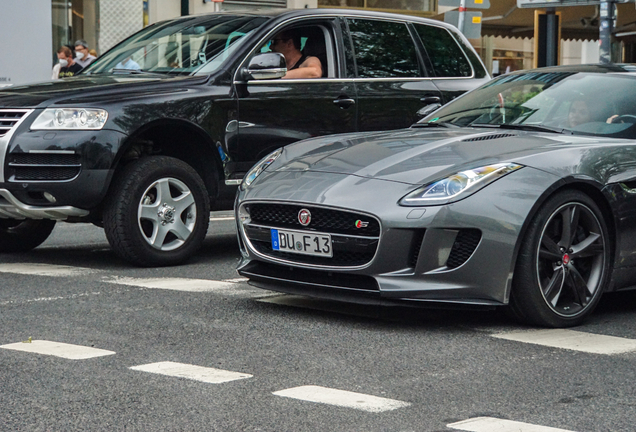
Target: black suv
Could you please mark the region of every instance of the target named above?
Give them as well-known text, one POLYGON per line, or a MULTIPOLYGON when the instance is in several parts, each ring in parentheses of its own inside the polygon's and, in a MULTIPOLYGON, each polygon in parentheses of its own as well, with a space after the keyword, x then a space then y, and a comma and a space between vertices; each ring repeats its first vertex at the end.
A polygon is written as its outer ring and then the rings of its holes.
POLYGON ((137 265, 152 266, 177 264, 193 254, 206 236, 210 210, 231 209, 237 185, 254 163, 280 146, 317 135, 408 127, 433 109, 490 79, 474 50, 455 28, 440 22, 408 16, 348 10, 305 9, 257 13, 222 13, 184 17, 154 24, 123 41, 74 78, 5 89, 0 92, 0 252, 26 251, 36 247, 48 237, 56 221, 89 222, 104 227, 109 242, 119 256, 137 265), (280 79, 287 72, 283 55, 270 51, 271 40, 284 29, 300 33, 303 53, 321 59, 324 77, 313 79, 280 79))

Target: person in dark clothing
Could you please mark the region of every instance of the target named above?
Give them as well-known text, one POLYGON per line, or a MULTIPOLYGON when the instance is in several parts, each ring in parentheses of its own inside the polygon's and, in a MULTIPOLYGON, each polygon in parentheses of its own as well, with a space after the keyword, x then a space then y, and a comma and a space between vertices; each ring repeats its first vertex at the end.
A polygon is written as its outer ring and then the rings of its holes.
POLYGON ((75 62, 73 58, 73 53, 67 46, 63 46, 58 49, 57 54, 60 65, 60 70, 57 78, 64 78, 73 76, 82 70, 82 66, 75 62))
POLYGON ((292 30, 284 31, 278 34, 271 40, 270 49, 275 52, 283 54, 285 58, 287 66, 287 72, 283 79, 298 78, 319 78, 323 75, 321 62, 317 57, 304 55, 300 50, 301 44, 301 40, 300 35, 292 30))

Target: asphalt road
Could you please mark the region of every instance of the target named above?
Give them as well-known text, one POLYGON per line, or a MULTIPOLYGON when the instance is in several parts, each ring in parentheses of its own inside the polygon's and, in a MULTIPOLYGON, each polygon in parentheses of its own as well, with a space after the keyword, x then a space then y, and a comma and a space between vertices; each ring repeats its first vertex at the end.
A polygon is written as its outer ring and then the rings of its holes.
POLYGON ((375 431, 551 431, 634 431, 636 396, 636 293, 606 295, 590 321, 575 329, 550 334, 553 347, 544 345, 546 334, 511 322, 501 311, 464 311, 354 306, 282 295, 249 287, 234 270, 239 254, 232 220, 214 221, 201 253, 185 265, 169 268, 134 268, 114 257, 101 230, 90 225, 60 224, 46 243, 28 254, 0 256, 0 431, 9 431, 375 431), (90 359, 69 359, 60 342, 86 348, 90 359), (46 353, 31 352, 50 348, 54 341, 57 350, 46 353))

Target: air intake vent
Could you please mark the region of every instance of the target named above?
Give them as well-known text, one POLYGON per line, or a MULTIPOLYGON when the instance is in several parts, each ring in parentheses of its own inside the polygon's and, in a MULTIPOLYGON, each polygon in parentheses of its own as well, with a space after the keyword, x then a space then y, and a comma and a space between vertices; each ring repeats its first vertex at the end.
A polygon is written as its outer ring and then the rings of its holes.
POLYGON ((482 141, 497 139, 509 137, 513 137, 517 136, 516 134, 504 133, 500 134, 484 135, 476 137, 463 140, 461 141, 466 142, 482 141))
POLYGON ((481 232, 477 229, 461 229, 459 232, 452 247, 446 266, 449 268, 455 268, 460 266, 468 260, 475 250, 481 239, 481 232))
POLYGON ((17 123, 27 112, 26 110, 0 110, 0 137, 6 135, 17 123))

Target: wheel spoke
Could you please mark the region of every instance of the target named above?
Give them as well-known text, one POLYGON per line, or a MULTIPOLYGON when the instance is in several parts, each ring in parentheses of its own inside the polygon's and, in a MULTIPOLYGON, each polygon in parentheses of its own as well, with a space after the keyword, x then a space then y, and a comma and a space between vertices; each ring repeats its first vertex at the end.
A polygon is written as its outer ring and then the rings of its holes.
POLYGON ((589 257, 598 255, 602 253, 604 249, 602 244, 595 243, 601 236, 596 233, 590 233, 586 238, 577 244, 572 246, 572 250, 571 257, 574 258, 589 257))
POLYGON ((554 272, 547 286, 544 290, 544 294, 546 299, 555 307, 557 303, 561 294, 564 283, 565 276, 563 267, 558 267, 554 272))
POLYGON ((569 268, 568 276, 569 286, 572 290, 577 303, 583 307, 587 304, 588 293, 591 297, 592 293, 590 291, 586 282, 578 271, 574 266, 571 265, 567 267, 569 268))
POLYGON ((171 196, 169 179, 161 179, 156 183, 157 197, 155 201, 159 205, 166 203, 171 204, 173 200, 172 196, 171 196))
POLYGON ((151 237, 148 239, 152 246, 159 249, 163 246, 165 239, 170 229, 165 225, 157 223, 153 223, 153 231, 151 237))
POLYGON ((191 235, 193 227, 191 228, 190 228, 182 223, 181 220, 178 220, 170 227, 170 231, 181 240, 185 241, 191 235))
POLYGON ((543 248, 541 249, 540 253, 545 250, 546 253, 552 254, 556 255, 559 259, 562 257, 562 254, 557 243, 555 242, 550 238, 546 235, 544 235, 541 240, 541 244, 543 248))
POLYGON ((182 212, 190 207, 195 201, 194 197, 191 191, 187 190, 180 196, 174 199, 174 203, 176 210, 176 215, 181 215, 182 212))
POLYGON ((142 219, 148 219, 156 222, 158 218, 158 214, 159 200, 153 204, 147 205, 141 204, 140 209, 139 217, 142 219))
POLYGON ((576 231, 578 224, 579 213, 578 206, 571 206, 566 208, 561 212, 562 222, 562 233, 560 241, 558 242, 559 246, 569 249, 576 231))

